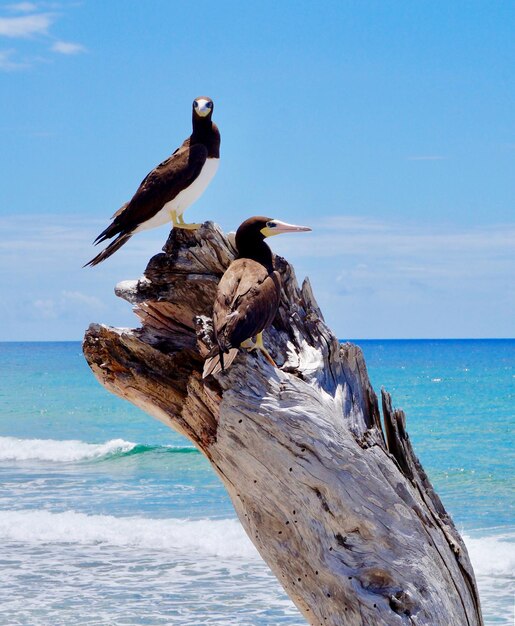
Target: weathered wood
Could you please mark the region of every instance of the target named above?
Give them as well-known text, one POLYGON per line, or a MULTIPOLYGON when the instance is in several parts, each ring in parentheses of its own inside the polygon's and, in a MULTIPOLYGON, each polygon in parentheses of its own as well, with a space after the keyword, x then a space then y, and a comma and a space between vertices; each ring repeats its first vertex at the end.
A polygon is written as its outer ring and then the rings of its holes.
POLYGON ((265 335, 265 343, 280 369, 275 369, 258 354, 241 352, 229 370, 206 382, 201 379, 203 357, 210 347, 211 333, 209 317, 218 280, 234 256, 234 247, 216 226, 208 222, 198 231, 173 230, 163 252, 152 258, 142 279, 118 284, 116 293, 133 304, 143 326, 136 330, 121 330, 93 324, 84 339, 84 353, 97 379, 112 392, 127 399, 186 436, 206 455, 226 486, 243 527, 285 589, 310 624, 338 626, 415 624, 419 626, 479 626, 483 625, 474 576, 464 544, 413 451, 406 429, 404 412, 392 409, 391 397, 383 391, 384 437, 377 398, 370 384, 361 349, 349 343, 341 346, 324 322, 307 279, 299 289, 292 267, 282 258, 274 257, 284 283, 281 305, 273 326, 265 335))

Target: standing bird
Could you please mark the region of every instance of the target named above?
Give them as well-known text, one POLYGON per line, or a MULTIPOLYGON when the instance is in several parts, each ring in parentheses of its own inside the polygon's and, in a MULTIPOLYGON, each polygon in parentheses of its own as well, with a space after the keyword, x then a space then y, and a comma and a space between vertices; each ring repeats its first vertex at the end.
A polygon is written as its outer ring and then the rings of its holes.
POLYGON ((219 283, 213 309, 214 336, 217 344, 204 363, 203 378, 229 367, 236 356, 240 347, 260 350, 271 364, 276 365, 263 344, 262 332, 272 324, 279 306, 281 287, 280 276, 273 266, 272 251, 263 239, 267 237, 287 232, 298 232, 311 231, 309 227, 291 225, 272 218, 262 217, 251 217, 241 224, 236 233, 235 241, 238 255, 225 272, 219 283))
POLYGON ((94 241, 95 245, 117 236, 103 251, 85 265, 93 267, 110 256, 130 239, 133 234, 171 222, 175 228, 197 229, 199 224, 186 224, 181 216, 185 210, 201 196, 218 169, 219 161, 220 134, 216 125, 212 122, 213 102, 209 97, 200 97, 193 100, 192 120, 193 132, 175 152, 147 175, 130 201, 124 205, 113 215, 112 222, 94 241))

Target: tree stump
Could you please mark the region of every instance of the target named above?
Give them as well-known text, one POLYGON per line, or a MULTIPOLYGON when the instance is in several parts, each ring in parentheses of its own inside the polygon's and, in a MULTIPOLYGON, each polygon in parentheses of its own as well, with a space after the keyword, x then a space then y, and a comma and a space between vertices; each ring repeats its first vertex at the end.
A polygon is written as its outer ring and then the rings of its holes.
POLYGON ((242 351, 228 370, 202 381, 203 360, 212 342, 210 319, 217 283, 236 253, 232 243, 215 224, 208 222, 197 231, 173 230, 162 252, 151 259, 141 279, 117 284, 116 294, 131 303, 142 324, 137 330, 118 329, 92 323, 84 338, 83 352, 99 383, 188 437, 207 458, 227 489, 243 527, 292 600, 310 624, 328 626, 386 625, 479 626, 483 624, 475 579, 465 546, 416 456, 406 430, 404 412, 393 409, 389 393, 382 391, 383 432, 377 398, 369 381, 361 349, 349 343, 341 345, 325 324, 307 278, 299 289, 292 267, 278 255, 274 261, 284 283, 281 304, 272 328, 265 332, 265 344, 280 368, 274 368, 259 354, 242 351))

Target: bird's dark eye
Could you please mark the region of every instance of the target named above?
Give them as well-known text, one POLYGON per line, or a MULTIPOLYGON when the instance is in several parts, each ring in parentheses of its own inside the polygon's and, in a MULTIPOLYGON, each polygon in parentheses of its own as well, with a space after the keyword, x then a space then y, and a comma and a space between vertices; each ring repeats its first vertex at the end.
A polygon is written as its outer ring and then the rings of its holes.
POLYGON ((193 102, 193 107, 196 108, 198 108, 198 102, 196 101, 193 102))
POLYGON ((207 105, 208 108, 213 108, 213 104, 212 102, 208 102, 207 105))
POLYGON ((271 221, 269 222, 267 222, 267 227, 270 228, 274 228, 278 225, 275 222, 271 221))

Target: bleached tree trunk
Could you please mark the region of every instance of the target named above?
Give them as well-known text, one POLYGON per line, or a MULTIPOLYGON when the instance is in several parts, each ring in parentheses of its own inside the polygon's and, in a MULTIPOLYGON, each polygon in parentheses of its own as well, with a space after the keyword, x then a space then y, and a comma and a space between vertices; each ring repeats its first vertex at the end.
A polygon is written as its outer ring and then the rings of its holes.
POLYGON ((173 230, 163 252, 151 259, 142 279, 120 283, 115 292, 132 304, 143 325, 134 331, 92 324, 84 339, 84 354, 96 377, 104 386, 188 437, 208 459, 227 489, 244 529, 309 624, 328 626, 388 625, 475 626, 483 625, 474 575, 464 544, 413 451, 402 411, 393 410, 389 394, 382 391, 384 433, 382 428, 377 398, 370 384, 361 350, 350 343, 341 346, 324 322, 307 279, 299 289, 291 266, 279 256, 274 258, 283 280, 282 302, 273 327, 265 335, 265 343, 281 369, 275 369, 259 355, 242 351, 229 370, 206 383, 201 377, 203 357, 211 341, 210 314, 218 280, 234 256, 232 244, 214 224, 208 222, 198 231, 173 230))

